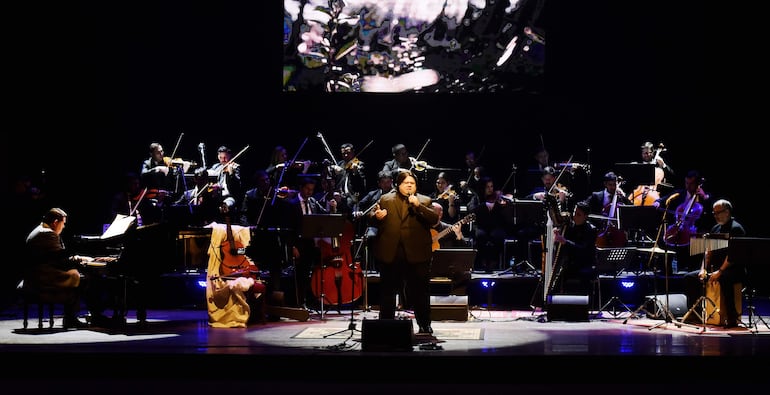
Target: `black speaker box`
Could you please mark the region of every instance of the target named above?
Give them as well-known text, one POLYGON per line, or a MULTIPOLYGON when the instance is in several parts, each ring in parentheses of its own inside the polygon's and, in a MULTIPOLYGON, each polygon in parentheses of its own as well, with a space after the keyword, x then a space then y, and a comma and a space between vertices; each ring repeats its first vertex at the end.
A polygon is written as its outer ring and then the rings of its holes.
POLYGON ((361 338, 362 346, 362 351, 413 351, 413 325, 412 320, 400 320, 371 319, 362 321, 362 334, 361 338))
POLYGON ((647 312, 647 317, 653 319, 667 319, 663 309, 668 302, 668 309, 676 319, 684 316, 689 309, 687 302, 687 298, 685 294, 668 294, 668 300, 666 294, 661 295, 645 295, 645 308, 647 312))
POLYGON ((587 295, 549 295, 547 298, 546 315, 548 321, 589 321, 588 316, 588 309, 589 299, 587 295))

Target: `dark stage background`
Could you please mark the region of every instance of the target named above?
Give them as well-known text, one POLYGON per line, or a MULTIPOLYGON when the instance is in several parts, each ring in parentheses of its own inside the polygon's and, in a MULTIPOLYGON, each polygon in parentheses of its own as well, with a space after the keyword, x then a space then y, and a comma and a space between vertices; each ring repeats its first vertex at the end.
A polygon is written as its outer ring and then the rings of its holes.
POLYGON ((482 160, 498 184, 522 198, 525 171, 542 140, 555 162, 574 161, 591 165, 590 189, 600 189, 601 176, 617 162, 638 161, 641 142, 664 143, 667 149, 663 156, 679 175, 670 182, 679 188, 688 169, 699 169, 706 179, 704 188, 714 196, 733 200, 734 212, 753 236, 769 236, 764 226, 767 215, 758 203, 765 200, 765 148, 761 140, 765 110, 751 97, 762 92, 750 10, 719 7, 693 1, 652 3, 547 1, 547 58, 542 90, 529 92, 442 94, 284 93, 281 86, 281 11, 277 5, 170 1, 141 3, 81 1, 60 10, 20 4, 10 48, 9 93, 7 139, 4 150, 7 180, 26 173, 43 182, 48 201, 71 212, 70 233, 99 233, 107 215, 108 198, 119 189, 122 173, 139 170, 152 141, 162 142, 168 156, 183 132, 176 156, 201 162, 196 147, 202 141, 207 147, 207 164, 214 163, 217 146, 227 145, 236 152, 249 145, 239 161, 247 171, 267 167, 273 146, 284 145, 292 156, 308 137, 298 159, 321 160, 328 158, 316 133, 321 132, 336 155, 342 142, 352 142, 360 149, 373 139, 373 143, 361 156, 372 181, 395 143, 405 143, 414 157, 430 138, 421 159, 437 167, 462 168, 465 150, 483 151, 482 160))

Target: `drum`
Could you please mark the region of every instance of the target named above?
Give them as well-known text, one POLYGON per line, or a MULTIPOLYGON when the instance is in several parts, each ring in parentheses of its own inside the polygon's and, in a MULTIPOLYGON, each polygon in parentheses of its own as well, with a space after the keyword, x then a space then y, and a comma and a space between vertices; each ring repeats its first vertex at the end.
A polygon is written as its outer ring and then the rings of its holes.
MULTIPOLYGON (((707 281, 705 285, 705 295, 707 299, 705 302, 705 323, 713 325, 724 325, 727 318, 726 313, 727 312, 725 299, 721 288, 721 284, 717 281, 707 281)), ((733 289, 728 291, 734 292, 735 307, 739 317, 742 313, 741 304, 741 296, 742 283, 734 284, 733 289)))

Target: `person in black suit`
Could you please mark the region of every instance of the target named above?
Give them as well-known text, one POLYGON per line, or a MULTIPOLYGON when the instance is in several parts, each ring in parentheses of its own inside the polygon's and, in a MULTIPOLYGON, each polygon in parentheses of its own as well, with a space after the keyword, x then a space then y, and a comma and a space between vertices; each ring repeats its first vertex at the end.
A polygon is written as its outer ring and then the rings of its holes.
POLYGON ((430 197, 417 193, 417 180, 411 172, 400 172, 395 180, 396 189, 384 194, 376 207, 370 214, 370 222, 379 229, 374 244, 374 256, 380 269, 380 310, 379 319, 395 319, 396 297, 398 290, 405 286, 406 302, 414 308, 415 319, 418 325, 420 334, 432 334, 429 291, 430 279, 430 262, 432 258, 432 238, 430 229, 439 219, 437 213, 433 210, 430 197))
POLYGON ((554 259, 559 274, 554 284, 554 291, 561 293, 573 293, 585 295, 591 294, 591 281, 597 277, 596 243, 597 231, 596 227, 588 221, 589 208, 586 202, 578 202, 574 208, 571 221, 562 228, 554 229, 554 241, 557 245, 554 259))
POLYGON ((59 208, 52 208, 44 214, 41 223, 31 231, 27 237, 26 242, 28 265, 24 271, 24 288, 28 290, 56 291, 68 294, 68 302, 64 304, 63 328, 67 329, 72 328, 76 329, 88 327, 87 323, 80 321, 77 317, 80 306, 80 296, 85 295, 87 307, 92 312, 91 323, 97 326, 105 326, 109 321, 102 313, 103 289, 96 283, 96 279, 81 272, 86 262, 93 261, 110 262, 112 258, 104 257, 95 259, 90 257, 73 255, 65 248, 61 235, 67 221, 68 216, 66 212, 59 208))
POLYGON ((668 249, 675 251, 678 271, 692 271, 697 269, 701 262, 697 255, 691 255, 689 251, 690 240, 691 236, 695 236, 703 228, 702 214, 710 199, 710 195, 701 187, 703 180, 699 172, 691 169, 685 176, 683 188, 676 189, 669 194, 661 196, 652 205, 658 209, 666 211, 666 228, 660 243, 665 244, 668 249))
POLYGON ((632 203, 620 186, 621 180, 614 172, 610 171, 603 176, 603 181, 604 189, 593 192, 583 201, 589 205, 590 214, 600 216, 605 218, 595 225, 601 230, 597 239, 597 246, 604 248, 618 248, 623 247, 627 244, 628 238, 624 231, 620 228, 617 220, 618 216, 618 211, 617 207, 620 205, 632 205, 632 203))

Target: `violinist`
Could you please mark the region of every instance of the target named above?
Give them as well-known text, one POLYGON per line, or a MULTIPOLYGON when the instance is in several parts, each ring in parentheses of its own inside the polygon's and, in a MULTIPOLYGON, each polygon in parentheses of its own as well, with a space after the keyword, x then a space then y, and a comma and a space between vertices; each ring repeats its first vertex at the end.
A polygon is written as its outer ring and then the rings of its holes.
POLYGON ((412 162, 409 156, 409 152, 404 144, 399 143, 393 146, 391 150, 392 151, 393 159, 386 161, 383 166, 382 170, 390 173, 394 180, 396 179, 400 171, 406 171, 410 170, 412 166, 412 162))
MULTIPOLYGON (((277 189, 271 183, 270 177, 264 169, 259 169, 254 172, 251 181, 254 187, 246 191, 242 200, 240 225, 251 227, 254 235, 246 249, 246 253, 261 270, 269 273, 269 278, 266 285, 266 300, 270 305, 279 306, 284 305, 286 286, 283 277, 284 270, 290 266, 292 261, 291 251, 296 242, 296 231, 299 227, 300 216, 297 210, 296 194, 292 195, 288 189, 277 189)), ((274 320, 280 320, 279 316, 270 315, 267 319, 274 320)))
POLYGON ((487 176, 482 179, 483 190, 479 190, 468 206, 469 213, 475 214, 474 231, 473 237, 475 246, 477 250, 476 261, 474 265, 475 269, 489 273, 493 272, 494 268, 500 266, 500 257, 503 250, 504 241, 512 237, 514 222, 511 200, 495 189, 493 178, 487 176))
POLYGON ((542 170, 540 178, 542 185, 534 188, 529 194, 525 196, 524 200, 536 200, 543 201, 548 193, 556 197, 561 211, 569 211, 568 199, 572 196, 567 187, 557 182, 558 171, 553 166, 547 166, 542 170))
POLYGON ((110 202, 110 211, 106 223, 111 222, 118 214, 125 215, 133 215, 137 217, 137 225, 148 224, 154 222, 156 218, 160 217, 156 207, 152 204, 151 200, 146 198, 147 194, 141 185, 140 176, 134 172, 127 172, 124 176, 122 189, 113 195, 110 202))
POLYGON ((442 171, 437 176, 435 184, 435 189, 430 196, 432 201, 437 203, 442 206, 442 214, 441 221, 442 221, 452 224, 458 220, 460 210, 461 200, 457 191, 456 192, 450 182, 450 179, 447 173, 442 171))
POLYGON ((169 192, 174 190, 175 178, 175 169, 171 168, 166 162, 163 146, 160 143, 154 142, 150 144, 150 157, 143 161, 141 169, 141 187, 146 188, 150 191, 154 192, 158 195, 148 198, 155 199, 154 204, 160 209, 170 202, 173 198, 169 192))
POLYGON ((585 202, 578 202, 573 211, 571 221, 563 228, 554 228, 554 242, 556 243, 555 262, 559 275, 555 288, 560 293, 571 293, 585 295, 589 295, 591 290, 591 281, 597 277, 596 264, 596 248, 597 228, 587 220, 590 212, 590 206, 585 202))
POLYGON ((357 158, 357 156, 354 145, 350 143, 345 143, 340 146, 341 158, 333 168, 336 179, 336 183, 337 189, 341 194, 346 206, 352 208, 367 191, 364 162, 357 158))
POLYGON ((312 163, 309 161, 294 161, 293 163, 289 160, 288 153, 285 147, 278 145, 273 150, 271 155, 270 162, 266 170, 271 179, 271 183, 277 187, 288 187, 291 189, 296 189, 298 180, 300 175, 307 174, 312 163), (279 186, 279 180, 281 181, 279 186))
POLYGON ((665 234, 662 241, 670 248, 676 251, 677 267, 680 271, 691 271, 700 266, 700 261, 697 256, 690 256, 689 251, 690 237, 696 235, 702 227, 701 220, 704 205, 709 204, 710 195, 702 187, 703 180, 698 170, 690 170, 684 177, 684 187, 673 190, 670 194, 662 196, 653 203, 656 208, 666 211, 665 219, 667 224, 665 234))
POLYGON ((215 180, 212 187, 217 190, 216 196, 219 200, 219 205, 223 204, 227 206, 227 213, 233 218, 238 218, 240 215, 238 211, 243 194, 241 178, 241 169, 239 164, 233 161, 233 154, 230 148, 223 145, 218 148, 217 153, 218 162, 212 165, 208 170, 208 175, 215 180))
POLYGON ((206 168, 200 167, 194 171, 194 185, 182 194, 178 200, 173 204, 176 206, 188 206, 186 211, 190 213, 189 220, 184 222, 190 225, 197 226, 202 226, 207 225, 219 218, 221 199, 219 195, 220 190, 215 187, 215 183, 213 178, 209 176, 209 172, 206 168))

